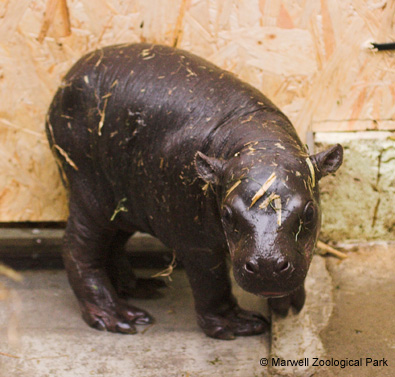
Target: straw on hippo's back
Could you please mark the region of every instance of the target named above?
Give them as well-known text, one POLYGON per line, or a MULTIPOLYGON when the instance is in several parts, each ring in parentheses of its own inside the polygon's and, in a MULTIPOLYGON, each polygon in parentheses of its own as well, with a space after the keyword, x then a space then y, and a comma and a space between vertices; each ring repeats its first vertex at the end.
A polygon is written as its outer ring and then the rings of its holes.
POLYGON ((302 308, 304 300, 303 282, 306 275, 319 229, 320 213, 317 181, 323 176, 338 169, 341 163, 342 151, 340 145, 314 156, 309 156, 288 119, 260 92, 231 74, 187 52, 159 45, 136 44, 110 47, 90 53, 77 62, 67 75, 54 98, 47 116, 47 135, 70 191, 70 215, 66 230, 63 256, 71 285, 78 299, 85 321, 93 327, 119 332, 135 333, 134 324, 149 323, 152 319, 147 312, 122 302, 120 295, 135 297, 157 295, 158 283, 151 279, 144 281, 135 277, 121 249, 128 236, 139 230, 150 233, 175 250, 186 270, 193 291, 198 322, 207 335, 228 340, 237 335, 249 335, 264 332, 268 325, 261 315, 241 309, 232 295, 225 257, 230 252, 235 278, 239 285, 248 291, 271 298, 271 307, 280 312, 286 312, 291 305, 302 308))

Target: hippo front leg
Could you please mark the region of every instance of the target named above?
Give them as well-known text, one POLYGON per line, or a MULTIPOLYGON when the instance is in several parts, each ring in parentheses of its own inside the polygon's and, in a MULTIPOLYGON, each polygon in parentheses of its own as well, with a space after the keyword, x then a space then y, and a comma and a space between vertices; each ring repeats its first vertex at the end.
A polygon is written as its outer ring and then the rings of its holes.
POLYGON ((136 332, 134 324, 147 324, 153 321, 149 314, 142 310, 127 304, 119 298, 107 274, 106 265, 110 245, 114 232, 104 229, 96 224, 71 202, 70 207, 70 215, 67 225, 64 239, 63 258, 69 281, 73 290, 77 297, 83 318, 87 324, 100 330, 132 334, 136 332))
POLYGON ((269 326, 266 320, 261 314, 254 312, 245 310, 239 307, 235 298, 231 292, 231 285, 225 255, 222 251, 218 253, 205 249, 190 250, 181 257, 184 266, 187 273, 194 297, 198 323, 207 336, 225 340, 230 340, 238 336, 256 335, 265 332, 269 326))
POLYGON ((293 306, 297 313, 303 308, 305 301, 306 296, 304 286, 302 286, 293 291, 290 295, 278 298, 269 298, 268 301, 269 307, 277 314, 284 317, 288 314, 289 309, 293 306))

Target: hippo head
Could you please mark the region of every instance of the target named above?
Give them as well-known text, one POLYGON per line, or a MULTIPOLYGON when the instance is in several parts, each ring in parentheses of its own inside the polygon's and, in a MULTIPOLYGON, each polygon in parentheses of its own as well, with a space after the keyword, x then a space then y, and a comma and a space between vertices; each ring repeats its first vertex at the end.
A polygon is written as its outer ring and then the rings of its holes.
POLYGON ((197 173, 207 182, 215 186, 220 216, 230 253, 235 280, 243 289, 252 293, 268 297, 285 296, 303 284, 311 261, 320 228, 321 214, 319 199, 318 181, 324 176, 336 171, 342 163, 343 149, 339 144, 325 151, 311 156, 300 150, 297 155, 284 151, 280 153, 271 152, 266 147, 254 149, 255 153, 251 153, 251 148, 240 151, 227 160, 212 158, 199 152, 196 156, 197 173))

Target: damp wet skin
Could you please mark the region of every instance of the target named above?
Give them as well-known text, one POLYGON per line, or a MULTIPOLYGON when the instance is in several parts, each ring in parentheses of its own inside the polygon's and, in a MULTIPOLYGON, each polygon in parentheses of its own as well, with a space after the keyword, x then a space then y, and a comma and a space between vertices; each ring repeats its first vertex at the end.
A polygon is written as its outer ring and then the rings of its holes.
MULTIPOLYGON (((271 162, 254 164, 242 172, 237 167, 243 157, 242 152, 235 161, 230 161, 229 166, 235 165, 237 169, 227 168, 232 171, 231 176, 243 177, 235 182, 240 182, 233 190, 231 185, 225 192, 225 196, 221 204, 222 219, 231 257, 233 262, 235 279, 240 286, 249 292, 268 297, 284 296, 290 293, 302 285, 307 273, 312 256, 320 225, 320 219, 319 196, 317 188, 311 187, 311 181, 306 182, 304 178, 310 174, 307 164, 303 159, 291 166, 283 166, 277 167, 271 162), (270 177, 274 177, 271 184, 258 200, 251 205, 253 197, 258 190, 270 177)), ((267 156, 259 152, 254 158, 267 156)))
POLYGON ((137 231, 149 233, 173 249, 185 268, 194 297, 198 324, 208 336, 221 339, 232 339, 236 336, 260 334, 268 329, 268 322, 258 313, 250 312, 239 307, 233 295, 226 260, 230 252, 236 279, 245 290, 268 297, 273 310, 285 314, 291 306, 301 309, 304 301, 303 281, 307 271, 319 227, 318 181, 323 176, 336 171, 342 161, 342 149, 339 145, 310 157, 287 117, 259 91, 231 74, 188 52, 163 46, 144 44, 125 44, 94 51, 81 58, 65 76, 51 104, 46 121, 47 135, 63 181, 68 189, 70 213, 64 239, 63 258, 71 286, 78 300, 84 320, 97 329, 131 334, 136 332, 135 324, 151 324, 154 320, 149 313, 126 302, 125 297, 151 298, 159 296, 162 284, 154 279, 142 280, 135 276, 122 249, 128 238, 137 231), (312 221, 306 222, 307 202, 313 203, 312 221))
MULTIPOLYGON (((337 169, 342 160, 342 148, 337 145, 328 150, 310 157, 305 150, 294 143, 285 148, 287 138, 280 138, 276 140, 248 142, 228 160, 224 161, 205 159, 214 168, 211 172, 220 180, 216 182, 221 189, 217 197, 222 222, 232 262, 235 279, 240 286, 249 292, 269 298, 269 306, 280 315, 286 315, 292 305, 297 312, 303 307, 305 299, 304 283, 313 254, 321 223, 318 182, 322 177, 337 169)), ((207 176, 207 170, 205 178, 215 184, 215 178, 207 176)))

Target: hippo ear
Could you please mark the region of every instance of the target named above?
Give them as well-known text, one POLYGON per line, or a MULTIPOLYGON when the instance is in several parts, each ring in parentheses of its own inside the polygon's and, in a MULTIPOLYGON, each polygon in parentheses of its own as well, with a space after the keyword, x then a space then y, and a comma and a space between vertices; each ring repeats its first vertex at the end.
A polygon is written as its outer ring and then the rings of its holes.
POLYGON ((195 164, 197 172, 200 178, 202 178, 205 182, 217 185, 219 184, 223 168, 223 161, 213 157, 209 157, 202 153, 203 152, 198 151, 195 156, 195 164))
POLYGON ((336 144, 336 145, 324 151, 311 156, 310 157, 312 161, 315 168, 315 174, 318 180, 327 175, 336 172, 341 165, 343 161, 343 148, 340 144, 336 144))

